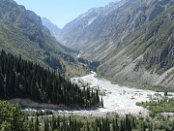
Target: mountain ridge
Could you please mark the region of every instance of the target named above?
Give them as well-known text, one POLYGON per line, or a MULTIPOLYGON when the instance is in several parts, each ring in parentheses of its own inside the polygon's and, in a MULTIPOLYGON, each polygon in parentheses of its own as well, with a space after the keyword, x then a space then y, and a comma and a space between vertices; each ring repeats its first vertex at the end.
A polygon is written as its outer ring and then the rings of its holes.
POLYGON ((81 53, 81 57, 87 58, 91 60, 97 60, 102 63, 98 69, 98 73, 114 81, 125 81, 138 83, 143 85, 150 84, 157 86, 171 87, 174 85, 173 78, 173 54, 173 46, 172 42, 173 38, 173 14, 174 0, 153 0, 149 1, 135 0, 128 0, 119 7, 117 2, 110 5, 102 8, 98 8, 98 12, 96 13, 97 8, 92 10, 81 17, 77 18, 64 27, 61 31, 59 39, 65 45, 72 48, 77 48, 81 53), (91 23, 88 26, 88 22, 93 18, 91 23), (102 13, 101 9, 106 11, 102 13), (116 6, 117 8, 113 8, 116 6))
POLYGON ((48 19, 44 17, 42 19, 42 24, 47 27, 52 35, 53 36, 57 39, 58 36, 61 30, 58 26, 54 24, 48 19))

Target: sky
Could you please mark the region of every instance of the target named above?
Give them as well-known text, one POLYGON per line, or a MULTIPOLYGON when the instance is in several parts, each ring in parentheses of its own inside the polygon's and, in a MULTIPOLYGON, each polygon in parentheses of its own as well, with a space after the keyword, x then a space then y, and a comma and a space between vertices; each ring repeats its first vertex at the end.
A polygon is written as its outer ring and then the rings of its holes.
POLYGON ((15 0, 18 4, 23 5, 27 8, 26 9, 34 11, 37 14, 42 17, 46 17, 59 27, 61 28, 66 24, 80 15, 84 13, 90 9, 96 7, 101 7, 106 5, 112 2, 119 1, 117 0, 15 0))

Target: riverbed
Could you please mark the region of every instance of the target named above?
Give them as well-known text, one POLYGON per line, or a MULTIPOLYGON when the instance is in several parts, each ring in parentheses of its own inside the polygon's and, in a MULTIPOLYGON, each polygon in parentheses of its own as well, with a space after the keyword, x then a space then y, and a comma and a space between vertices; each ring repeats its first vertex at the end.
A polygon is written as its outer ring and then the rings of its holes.
MULTIPOLYGON (((137 102, 145 102, 155 98, 159 99, 164 96, 164 92, 155 92, 155 91, 139 89, 120 86, 117 84, 113 84, 109 81, 105 79, 98 78, 95 72, 90 72, 92 73, 82 77, 75 77, 71 79, 72 83, 78 84, 80 87, 84 86, 88 86, 92 88, 96 89, 100 91, 100 99, 101 97, 103 98, 104 106, 105 107, 91 110, 52 110, 52 112, 60 114, 79 115, 84 116, 88 115, 93 116, 104 116, 110 114, 116 114, 123 115, 128 114, 146 116, 150 113, 149 112, 148 110, 142 107, 136 105, 137 102)), ((36 109, 27 108, 26 111, 36 111, 36 109)), ((48 109, 43 108, 42 111, 46 110, 48 109)), ((170 94, 173 95, 174 97, 174 94, 170 94)))

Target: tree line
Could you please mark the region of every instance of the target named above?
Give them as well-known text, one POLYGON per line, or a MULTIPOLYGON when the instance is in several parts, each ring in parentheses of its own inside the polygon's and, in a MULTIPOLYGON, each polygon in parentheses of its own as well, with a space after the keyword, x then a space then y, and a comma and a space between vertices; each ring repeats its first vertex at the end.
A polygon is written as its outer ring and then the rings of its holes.
POLYGON ((19 98, 23 99, 27 98, 32 100, 36 102, 44 103, 57 104, 57 105, 61 104, 67 106, 74 106, 82 108, 87 108, 92 107, 98 105, 100 105, 100 100, 98 91, 85 87, 81 90, 77 85, 73 84, 68 80, 64 78, 61 74, 55 71, 49 69, 45 69, 39 65, 29 61, 25 60, 22 59, 21 56, 17 57, 10 54, 2 50, 0 54, 0 99, 7 100, 15 98, 19 98))
POLYGON ((110 116, 112 117, 100 118, 96 118, 72 116, 68 117, 62 116, 54 116, 54 114, 51 118, 47 117, 45 119, 43 117, 42 120, 44 119, 43 125, 43 128, 41 123, 37 127, 44 131, 157 131, 155 130, 162 131, 173 131, 174 129, 174 120, 170 118, 160 117, 153 119, 149 118, 137 117, 129 115, 127 115, 124 117, 119 117, 118 115, 110 116))
POLYGON ((126 117, 121 117, 117 115, 113 115, 109 117, 95 117, 75 116, 51 115, 47 115, 43 113, 42 115, 36 112, 34 115, 29 115, 28 113, 22 112, 19 106, 10 104, 8 102, 4 101, 0 101, 0 131, 158 131, 173 131, 174 129, 174 122, 173 118, 167 117, 159 116, 155 118, 145 118, 137 116, 137 117, 129 115, 124 116, 126 117))

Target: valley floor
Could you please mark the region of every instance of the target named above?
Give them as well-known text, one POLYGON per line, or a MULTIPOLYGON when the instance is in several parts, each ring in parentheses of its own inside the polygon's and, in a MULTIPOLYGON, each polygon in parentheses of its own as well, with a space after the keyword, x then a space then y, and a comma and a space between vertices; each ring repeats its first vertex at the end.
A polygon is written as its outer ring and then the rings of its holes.
MULTIPOLYGON (((76 77, 71 79, 72 82, 77 84, 82 87, 85 86, 89 86, 92 88, 99 89, 100 93, 100 96, 103 100, 104 104, 104 108, 100 108, 91 110, 52 110, 54 113, 63 114, 75 115, 86 116, 102 116, 111 115, 115 113, 122 115, 128 114, 146 116, 150 113, 149 112, 148 110, 142 107, 136 105, 137 102, 144 102, 149 101, 153 99, 160 99, 164 96, 164 92, 158 92, 147 90, 138 89, 134 88, 122 87, 116 84, 112 84, 109 80, 101 79, 96 77, 96 73, 92 72, 91 74, 81 77, 76 77)), ((24 110, 31 111, 35 111, 35 109, 29 108, 28 108, 24 110)), ((170 97, 174 97, 174 93, 169 93, 170 97)), ((46 110, 48 109, 43 108, 42 111, 46 110)))

